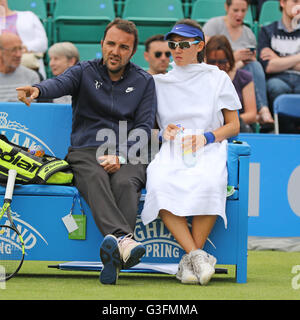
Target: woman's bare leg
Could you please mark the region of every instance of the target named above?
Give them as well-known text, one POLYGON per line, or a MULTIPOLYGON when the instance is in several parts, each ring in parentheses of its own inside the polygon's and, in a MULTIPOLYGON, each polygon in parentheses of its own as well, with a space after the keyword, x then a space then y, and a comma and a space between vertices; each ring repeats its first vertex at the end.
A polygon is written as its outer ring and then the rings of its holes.
POLYGON ((202 249, 215 223, 217 216, 218 215, 198 215, 200 216, 195 216, 193 217, 192 226, 192 236, 195 244, 197 248, 202 249))
POLYGON ((163 221, 165 225, 177 241, 186 252, 187 253, 197 249, 197 247, 188 226, 187 221, 185 217, 177 216, 166 210, 160 210, 160 216, 163 221))

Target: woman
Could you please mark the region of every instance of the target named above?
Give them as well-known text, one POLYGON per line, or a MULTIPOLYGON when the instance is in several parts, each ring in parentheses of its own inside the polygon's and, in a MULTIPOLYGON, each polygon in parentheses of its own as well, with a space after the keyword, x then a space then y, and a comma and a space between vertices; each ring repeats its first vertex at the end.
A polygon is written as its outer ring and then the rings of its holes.
POLYGON ((163 133, 163 142, 160 150, 148 167, 147 172, 147 193, 141 217, 144 224, 151 222, 159 215, 167 227, 186 253, 180 261, 177 276, 183 283, 199 283, 203 285, 207 284, 214 273, 215 258, 202 250, 209 234, 215 223, 217 216, 221 216, 226 224, 225 205, 226 201, 227 173, 226 165, 227 157, 227 138, 234 136, 239 133, 239 121, 237 111, 241 106, 233 85, 227 74, 216 67, 203 63, 205 44, 204 35, 198 23, 188 19, 184 19, 177 22, 171 31, 165 36, 173 57, 172 69, 168 74, 154 75, 158 102, 157 122, 163 133), (190 167, 186 165, 182 156, 183 152, 197 155, 197 162, 195 166, 190 167), (178 134, 184 127, 187 134, 182 141, 178 139, 178 134), (186 217, 193 216, 192 225, 192 231, 189 230, 186 217))
POLYGON ((218 35, 210 38, 206 46, 206 61, 208 64, 217 65, 219 69, 224 71, 228 74, 232 81, 238 94, 242 107, 240 111, 240 121, 241 123, 240 132, 252 132, 251 125, 255 123, 257 111, 254 84, 251 73, 243 69, 237 69, 235 64, 234 55, 230 44, 227 38, 223 35, 218 35))
MULTIPOLYGON (((48 53, 50 59, 49 61, 49 65, 54 76, 57 76, 61 74, 65 71, 70 67, 78 63, 80 59, 79 52, 75 45, 70 42, 60 42, 56 43, 49 48, 48 53)), ((72 97, 68 95, 69 96, 63 96, 59 98, 53 99, 53 103, 67 104, 71 104, 72 100, 72 97)))
MULTIPOLYGON (((9 32, 17 34, 21 39, 23 43, 25 53, 33 53, 37 55, 43 56, 46 51, 48 47, 48 40, 46 32, 41 22, 37 16, 33 12, 29 11, 16 11, 12 10, 8 7, 7 0, 0 0, 0 11, 4 11, 3 18, 0 13, 0 25, 3 29, 0 32, 9 32)), ((42 57, 39 60, 39 71, 45 79, 46 77, 45 69, 42 57)))
POLYGON ((256 99, 258 112, 257 119, 261 124, 272 128, 274 121, 270 112, 268 104, 265 75, 262 67, 256 59, 256 39, 254 34, 250 28, 243 24, 244 18, 247 12, 250 0, 226 0, 225 4, 226 16, 216 17, 212 18, 204 25, 203 29, 206 35, 206 42, 211 36, 223 34, 227 37, 233 50, 237 68, 242 68, 249 71, 252 74, 255 86, 256 99))

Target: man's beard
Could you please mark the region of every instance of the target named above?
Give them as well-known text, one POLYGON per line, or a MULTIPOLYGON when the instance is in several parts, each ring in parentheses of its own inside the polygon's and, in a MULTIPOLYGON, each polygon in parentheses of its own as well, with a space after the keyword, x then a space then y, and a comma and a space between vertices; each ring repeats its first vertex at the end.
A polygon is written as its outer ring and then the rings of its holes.
MULTIPOLYGON (((103 60, 104 66, 105 64, 109 72, 113 73, 111 74, 116 74, 120 72, 123 68, 124 69, 127 64, 128 64, 129 60, 124 63, 120 65, 115 69, 111 69, 108 62, 109 60, 109 58, 105 60, 103 60)), ((120 61, 122 60, 118 57, 120 61)))
POLYGON ((118 67, 120 68, 114 69, 110 69, 107 65, 107 67, 109 71, 110 72, 114 74, 116 74, 120 72, 122 70, 123 66, 118 67))

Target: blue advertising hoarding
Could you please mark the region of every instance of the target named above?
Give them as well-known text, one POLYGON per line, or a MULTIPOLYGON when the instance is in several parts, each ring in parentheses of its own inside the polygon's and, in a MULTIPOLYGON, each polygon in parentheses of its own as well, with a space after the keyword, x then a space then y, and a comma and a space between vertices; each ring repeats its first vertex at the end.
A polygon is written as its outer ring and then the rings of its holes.
POLYGON ((276 237, 300 237, 300 135, 284 134, 277 135, 271 134, 240 134, 239 139, 248 143, 251 147, 250 165, 249 198, 249 212, 248 235, 251 236, 276 237))

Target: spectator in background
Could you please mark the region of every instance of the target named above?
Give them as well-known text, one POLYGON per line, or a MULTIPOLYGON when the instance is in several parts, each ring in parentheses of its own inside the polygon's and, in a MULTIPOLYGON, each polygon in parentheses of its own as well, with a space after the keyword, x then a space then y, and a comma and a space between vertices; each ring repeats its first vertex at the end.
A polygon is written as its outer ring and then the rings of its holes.
POLYGON ((264 71, 260 63, 256 59, 256 39, 254 34, 251 29, 244 24, 244 19, 248 9, 249 0, 226 0, 225 4, 226 16, 216 17, 212 18, 204 25, 203 29, 206 35, 206 41, 213 35, 225 35, 228 39, 234 52, 234 56, 237 68, 242 68, 249 71, 252 74, 255 87, 256 100, 258 112, 258 120, 263 126, 270 128, 274 127, 274 122, 268 106, 266 83, 264 71))
POLYGON ((223 35, 218 35, 210 38, 206 46, 206 63, 216 65, 220 68, 218 69, 225 71, 231 79, 237 92, 243 108, 240 111, 240 132, 253 132, 251 125, 256 122, 256 115, 257 113, 254 84, 251 73, 246 70, 236 68, 233 51, 227 38, 223 35))
POLYGON ((21 65, 21 61, 23 49, 22 42, 18 35, 11 33, 7 32, 0 35, 0 102, 18 102, 18 96, 15 88, 19 86, 31 85, 40 82, 38 74, 34 71, 27 68, 21 65))
POLYGON ((23 43, 24 47, 24 53, 38 56, 40 66, 39 71, 45 79, 46 77, 44 63, 42 58, 44 54, 48 48, 48 41, 47 37, 46 32, 40 20, 33 12, 29 11, 17 11, 11 10, 8 6, 7 0, 0 0, 0 10, 5 12, 5 14, 2 18, 0 14, 0 26, 3 26, 3 28, 0 32, 1 33, 9 32, 17 34, 21 39, 23 43))
MULTIPOLYGON (((280 8, 282 12, 282 19, 278 21, 274 22, 267 26, 262 27, 259 35, 258 52, 260 61, 263 66, 267 76, 267 88, 270 100, 272 104, 276 97, 282 94, 295 93, 300 93, 300 24, 293 26, 292 20, 300 13, 300 0, 280 0, 280 8)), ((295 123, 289 119, 281 118, 280 128, 282 132, 300 132, 296 130, 295 123)))
POLYGON ((144 58, 148 62, 149 66, 149 70, 148 71, 151 75, 163 73, 166 73, 169 66, 171 53, 168 47, 168 43, 164 39, 164 35, 155 35, 147 39, 145 43, 145 47, 144 58))
MULTIPOLYGON (((49 64, 53 75, 56 76, 60 75, 70 67, 75 65, 80 59, 78 50, 75 45, 70 42, 62 42, 60 43, 56 43, 49 48, 48 53, 50 59, 49 64)), ((69 95, 53 99, 53 103, 71 104, 73 98, 69 95)))

